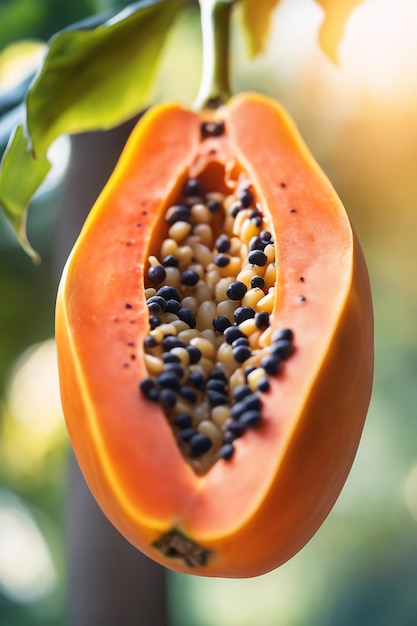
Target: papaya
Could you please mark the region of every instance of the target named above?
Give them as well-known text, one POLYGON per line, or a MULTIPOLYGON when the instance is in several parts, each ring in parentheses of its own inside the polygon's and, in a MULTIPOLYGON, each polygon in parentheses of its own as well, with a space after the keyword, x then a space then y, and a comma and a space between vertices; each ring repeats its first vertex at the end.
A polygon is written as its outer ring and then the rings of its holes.
POLYGON ((217 109, 198 112, 170 102, 150 109, 136 126, 113 173, 87 219, 65 267, 57 295, 56 336, 62 403, 70 439, 84 476, 101 509, 121 533, 141 551, 164 566, 188 574, 223 577, 250 577, 266 573, 292 557, 309 541, 328 515, 346 480, 357 450, 370 398, 373 373, 373 319, 371 293, 364 256, 340 199, 304 144, 288 115, 277 103, 259 94, 243 93, 217 109))

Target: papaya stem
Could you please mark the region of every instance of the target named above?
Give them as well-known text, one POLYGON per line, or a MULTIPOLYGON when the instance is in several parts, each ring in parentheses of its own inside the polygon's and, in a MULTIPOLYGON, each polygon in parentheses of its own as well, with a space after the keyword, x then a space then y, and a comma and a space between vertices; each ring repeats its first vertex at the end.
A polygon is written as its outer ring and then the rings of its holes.
POLYGON ((230 21, 232 9, 235 0, 199 0, 200 8, 202 39, 202 72, 199 92, 192 108, 200 110, 210 108, 216 108, 228 101, 231 95, 231 91, 229 83, 229 54, 230 32, 230 21))

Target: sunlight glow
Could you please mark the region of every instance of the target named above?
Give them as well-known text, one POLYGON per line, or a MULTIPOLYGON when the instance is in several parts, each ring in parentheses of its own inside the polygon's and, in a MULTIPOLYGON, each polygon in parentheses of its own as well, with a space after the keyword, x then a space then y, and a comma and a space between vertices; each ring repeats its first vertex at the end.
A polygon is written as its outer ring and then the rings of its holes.
POLYGON ((2 435, 0 443, 0 453, 2 452, 9 466, 20 475, 25 475, 25 480, 41 481, 43 473, 48 471, 50 455, 64 448, 68 442, 60 401, 55 342, 51 339, 29 349, 20 357, 13 370, 4 408, 2 435))
POLYGON ((345 31, 339 45, 339 65, 334 64, 321 49, 317 37, 323 17, 323 11, 314 0, 283 0, 275 14, 272 32, 265 57, 259 58, 248 67, 242 65, 242 71, 247 83, 261 91, 265 90, 279 99, 284 95, 291 100, 291 111, 306 110, 306 101, 311 108, 328 106, 327 117, 340 117, 353 115, 362 105, 363 99, 372 98, 375 102, 398 106, 411 105, 417 96, 417 2, 413 0, 365 0, 353 10, 345 25, 345 31))
POLYGON ((376 97, 383 99, 404 99, 417 94, 417 2, 413 0, 367 0, 354 11, 347 25, 345 36, 340 47, 340 55, 342 68, 352 81, 376 97))
POLYGON ((17 367, 10 386, 9 403, 9 408, 15 419, 28 430, 46 436, 52 434, 62 426, 62 414, 59 390, 59 385, 55 344, 54 340, 48 340, 34 347, 24 354, 17 367))
POLYGON ((4 489, 0 493, 0 586, 5 594, 15 600, 22 602, 31 602, 39 599, 50 593, 56 586, 56 574, 47 545, 30 512, 15 495, 4 489))

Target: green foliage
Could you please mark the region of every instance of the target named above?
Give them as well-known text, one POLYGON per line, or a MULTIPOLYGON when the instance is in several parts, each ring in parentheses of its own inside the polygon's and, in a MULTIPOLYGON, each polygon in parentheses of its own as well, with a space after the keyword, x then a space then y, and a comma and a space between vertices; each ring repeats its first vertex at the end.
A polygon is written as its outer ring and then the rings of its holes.
POLYGON ((43 66, 28 90, 26 101, 28 141, 21 125, 15 132, 3 157, 0 175, 0 207, 13 227, 23 247, 36 260, 37 256, 27 241, 25 225, 29 201, 46 176, 50 168, 47 158, 48 148, 58 136, 88 130, 109 128, 129 118, 148 105, 159 58, 164 44, 166 33, 183 5, 181 0, 153 0, 153 2, 138 2, 108 21, 96 27, 69 28, 53 37, 43 66))
MULTIPOLYGON (((140 0, 115 15, 110 6, 105 18, 99 15, 69 27, 52 37, 43 65, 28 89, 26 100, 26 125, 18 128, 3 157, 0 174, 0 208, 14 229, 23 247, 36 260, 36 255, 27 241, 25 230, 26 213, 30 200, 50 169, 47 157, 49 147, 59 135, 111 128, 130 118, 149 105, 157 69, 168 31, 181 11, 198 0, 140 0)), ((240 0, 242 7, 242 22, 250 56, 254 57, 264 50, 269 34, 273 12, 280 0, 240 0)), ((353 8, 363 0, 316 0, 325 11, 325 17, 320 33, 319 40, 325 53, 333 60, 337 60, 337 47, 343 32, 344 24, 353 8)), ((7 2, 1 24, 11 23, 16 12, 23 24, 27 0, 19 0, 15 2, 7 2)), ((41 20, 43 3, 35 1, 28 8, 28 15, 41 20)), ((203 7, 233 4, 238 0, 199 0, 203 7)), ((218 66, 225 75, 228 60, 221 58, 218 66)), ((78 0, 85 10, 94 0, 78 0)), ((223 23, 222 30, 227 32, 223 23)))
POLYGON ((3 48, 16 41, 27 39, 40 39, 44 41, 48 40, 54 33, 79 20, 98 11, 106 10, 115 6, 119 9, 128 4, 129 0, 71 0, 71 2, 63 2, 63 0, 0 0, 1 26, 0 48, 3 48))
POLYGON ((12 136, 5 154, 0 172, 0 206, 12 226, 15 230, 23 247, 35 261, 39 259, 27 240, 25 227, 26 223, 27 208, 30 200, 50 169, 50 165, 46 158, 35 159, 27 152, 27 143, 23 128, 20 124, 12 136))
POLYGON ((180 1, 171 0, 163 3, 157 2, 147 5, 142 2, 132 6, 126 17, 120 16, 91 31, 73 30, 61 34, 53 38, 43 68, 30 89, 27 98, 27 122, 32 149, 38 158, 45 156, 49 146, 61 134, 108 128, 128 119, 148 105, 157 63, 165 40, 165 34, 182 5, 180 1))

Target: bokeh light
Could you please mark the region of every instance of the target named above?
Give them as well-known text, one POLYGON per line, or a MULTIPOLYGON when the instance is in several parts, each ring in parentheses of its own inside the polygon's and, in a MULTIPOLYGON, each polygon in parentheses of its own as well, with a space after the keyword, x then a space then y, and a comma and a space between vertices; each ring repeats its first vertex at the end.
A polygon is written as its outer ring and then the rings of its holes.
POLYGON ((53 591, 57 582, 57 576, 47 544, 30 511, 18 497, 9 490, 3 489, 0 492, 0 587, 5 595, 12 600, 27 603, 42 599, 53 591))
POLYGON ((49 454, 53 451, 65 447, 67 440, 60 401, 55 342, 51 339, 31 347, 22 354, 13 368, 3 418, 3 434, 2 441, 3 453, 9 465, 17 470, 29 473, 36 480, 36 473, 47 468, 49 454))

